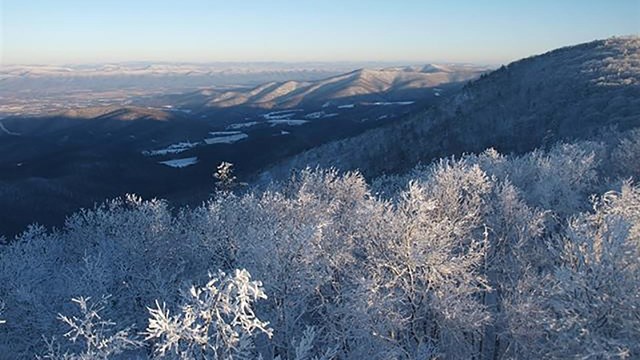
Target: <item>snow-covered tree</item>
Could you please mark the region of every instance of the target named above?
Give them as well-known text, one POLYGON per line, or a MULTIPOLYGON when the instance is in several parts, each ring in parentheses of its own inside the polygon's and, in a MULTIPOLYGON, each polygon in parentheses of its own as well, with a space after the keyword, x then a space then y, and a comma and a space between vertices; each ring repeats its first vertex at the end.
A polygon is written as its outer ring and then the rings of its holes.
POLYGON ((217 179, 216 185, 218 189, 223 191, 227 191, 233 188, 236 184, 235 185, 236 178, 233 174, 233 164, 228 162, 222 162, 217 166, 217 170, 213 177, 217 179))
POLYGON ((128 350, 137 348, 142 346, 142 342, 136 339, 132 334, 131 328, 115 331, 111 329, 117 324, 109 320, 103 319, 101 313, 109 299, 108 295, 95 302, 90 298, 79 297, 71 300, 80 308, 81 317, 60 315, 59 319, 71 329, 63 335, 78 349, 77 353, 67 351, 61 352, 60 347, 54 340, 47 342, 48 352, 40 358, 55 360, 107 360, 128 350))
POLYGON ((154 343, 154 352, 157 356, 184 359, 256 359, 252 337, 261 332, 271 337, 272 331, 268 326, 268 322, 261 321, 254 313, 253 304, 257 300, 266 298, 259 281, 251 281, 251 275, 245 270, 237 270, 231 275, 227 275, 223 272, 211 276, 206 285, 197 287, 193 286, 183 297, 184 302, 177 315, 172 316, 165 304, 161 305, 156 301, 156 308, 149 308, 150 316, 148 327, 145 332, 146 338, 154 343))
POLYGON ((70 215, 64 228, 51 231, 35 224, 15 239, 0 244, 0 295, 5 303, 0 330, 0 353, 15 358, 32 358, 38 354, 52 358, 237 358, 292 359, 569 358, 638 358, 639 300, 640 189, 624 179, 633 175, 637 133, 611 133, 600 141, 558 145, 521 155, 503 155, 494 150, 445 159, 369 182, 360 174, 318 169, 298 171, 288 182, 271 184, 267 190, 241 193, 222 191, 199 207, 172 211, 166 201, 128 196, 70 215), (69 298, 81 306, 81 315, 58 318, 56 314, 72 314, 69 298), (68 341, 48 340, 66 335, 68 341), (210 276, 207 269, 222 270, 210 276), (122 331, 117 324, 131 325, 122 331), (144 335, 133 333, 146 328, 144 335))

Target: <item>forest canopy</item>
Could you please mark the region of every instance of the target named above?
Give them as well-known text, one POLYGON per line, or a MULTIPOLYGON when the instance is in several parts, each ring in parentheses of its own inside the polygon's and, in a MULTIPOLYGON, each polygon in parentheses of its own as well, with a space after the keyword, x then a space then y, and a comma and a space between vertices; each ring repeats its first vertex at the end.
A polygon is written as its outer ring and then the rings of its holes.
POLYGON ((35 225, 0 247, 0 292, 1 296, 0 353, 13 358, 74 359, 150 358, 209 359, 338 359, 603 358, 640 358, 640 188, 633 182, 640 174, 640 130, 609 134, 597 140, 558 144, 518 156, 501 154, 493 149, 418 166, 404 174, 379 177, 369 182, 356 172, 310 169, 295 173, 289 181, 271 184, 268 190, 234 193, 232 189, 218 192, 200 207, 181 209, 176 215, 164 200, 143 200, 133 194, 72 215, 61 229, 51 230, 35 225))

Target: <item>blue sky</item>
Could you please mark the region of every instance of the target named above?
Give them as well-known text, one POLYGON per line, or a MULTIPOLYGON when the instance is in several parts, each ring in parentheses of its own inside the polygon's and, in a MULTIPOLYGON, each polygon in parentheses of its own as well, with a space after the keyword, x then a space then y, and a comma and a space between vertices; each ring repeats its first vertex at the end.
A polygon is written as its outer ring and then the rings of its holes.
POLYGON ((511 0, 505 1, 357 0, 265 0, 261 1, 235 0, 220 1, 214 0, 125 0, 1 0, 1 64, 30 63, 46 64, 131 61, 336 61, 453 62, 502 63, 558 47, 616 35, 640 34, 640 0, 511 0))

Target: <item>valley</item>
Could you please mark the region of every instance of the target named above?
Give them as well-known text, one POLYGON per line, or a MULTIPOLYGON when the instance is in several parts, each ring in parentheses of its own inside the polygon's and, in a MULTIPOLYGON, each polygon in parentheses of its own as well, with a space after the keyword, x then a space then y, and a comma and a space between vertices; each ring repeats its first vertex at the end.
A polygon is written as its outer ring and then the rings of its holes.
POLYGON ((0 194, 0 202, 7 205, 0 212, 3 219, 2 233, 10 237, 33 221, 49 226, 59 226, 71 212, 128 193, 138 194, 146 198, 159 197, 169 199, 175 206, 199 204, 215 190, 212 175, 217 164, 224 161, 233 162, 238 178, 252 183, 262 170, 281 160, 331 141, 354 136, 367 130, 387 125, 435 106, 462 87, 466 80, 477 78, 488 69, 469 65, 426 66, 358 70, 318 80, 271 82, 254 86, 242 85, 206 88, 174 93, 156 93, 157 89, 124 90, 92 93, 69 91, 32 98, 26 105, 19 99, 4 97, 0 109, 0 180, 3 190, 0 194))

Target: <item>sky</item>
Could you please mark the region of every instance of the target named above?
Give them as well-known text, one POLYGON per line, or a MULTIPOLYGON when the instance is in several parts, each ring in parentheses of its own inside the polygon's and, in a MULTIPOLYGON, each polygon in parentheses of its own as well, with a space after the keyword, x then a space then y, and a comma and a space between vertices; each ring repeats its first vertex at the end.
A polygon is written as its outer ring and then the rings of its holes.
POLYGON ((489 64, 500 64, 563 46, 615 36, 640 34, 640 0, 460 0, 456 1, 408 0, 261 0, 172 0, 0 0, 0 65, 19 64, 69 64, 141 61, 199 62, 234 61, 252 62, 257 61, 349 61, 430 62, 463 62, 489 64))

